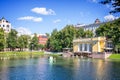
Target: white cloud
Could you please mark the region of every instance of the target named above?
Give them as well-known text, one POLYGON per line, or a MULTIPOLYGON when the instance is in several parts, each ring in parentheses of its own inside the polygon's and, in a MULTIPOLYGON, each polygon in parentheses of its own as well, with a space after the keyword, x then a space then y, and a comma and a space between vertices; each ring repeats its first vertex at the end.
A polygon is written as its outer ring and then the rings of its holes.
POLYGON ((22 35, 31 35, 31 31, 28 29, 23 27, 19 27, 18 29, 17 27, 17 31, 19 36, 22 35))
POLYGON ((55 15, 55 13, 52 9, 48 9, 47 11, 47 9, 43 7, 39 8, 40 7, 36 7, 32 9, 31 10, 31 11, 37 13, 37 14, 48 15, 55 15))
POLYGON ((116 19, 119 18, 114 16, 110 14, 106 16, 103 18, 107 21, 111 21, 116 19))
POLYGON ((41 22, 42 20, 42 18, 34 18, 33 21, 37 22, 41 22))
POLYGON ((58 23, 62 21, 59 19, 55 20, 54 19, 53 23, 58 23))
POLYGON ((27 16, 23 17, 18 18, 18 20, 30 20, 36 22, 41 22, 43 19, 40 17, 27 16))

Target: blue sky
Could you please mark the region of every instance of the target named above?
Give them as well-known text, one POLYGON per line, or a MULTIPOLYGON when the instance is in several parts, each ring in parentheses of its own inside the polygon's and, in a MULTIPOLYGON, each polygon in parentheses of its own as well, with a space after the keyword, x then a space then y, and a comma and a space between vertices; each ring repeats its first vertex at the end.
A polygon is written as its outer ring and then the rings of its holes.
POLYGON ((5 17, 5 19, 6 19, 11 22, 13 28, 17 29, 18 30, 21 28, 32 33, 40 33, 45 34, 43 33, 48 33, 52 32, 52 30, 56 28, 59 30, 63 28, 68 24, 72 24, 74 25, 78 23, 83 24, 89 24, 93 23, 96 18, 98 18, 102 21, 104 21, 112 18, 112 19, 120 16, 120 14, 119 13, 111 15, 110 16, 109 12, 112 8, 108 5, 104 5, 97 3, 101 0, 0 0, 0 18, 5 17))

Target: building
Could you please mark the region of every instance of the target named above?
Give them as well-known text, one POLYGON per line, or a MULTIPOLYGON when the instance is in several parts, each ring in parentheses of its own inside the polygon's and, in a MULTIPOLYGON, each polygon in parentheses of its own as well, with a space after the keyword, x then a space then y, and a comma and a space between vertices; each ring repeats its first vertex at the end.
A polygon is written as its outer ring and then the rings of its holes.
POLYGON ((45 45, 48 39, 48 38, 45 34, 41 34, 39 35, 38 36, 39 44, 45 45))
POLYGON ((96 29, 100 27, 100 25, 105 24, 105 22, 100 22, 99 18, 98 20, 97 18, 93 24, 86 25, 83 27, 85 31, 88 30, 92 31, 95 35, 95 33, 96 29))
POLYGON ((93 38, 89 38, 75 39, 73 41, 73 52, 89 53, 99 53, 108 52, 112 52, 113 46, 111 41, 106 39, 105 37, 95 37, 93 38))
POLYGON ((11 30, 11 23, 8 21, 3 17, 4 18, 0 19, 0 28, 4 28, 2 29, 7 33, 9 33, 11 30))
MULTIPOLYGON (((48 39, 47 35, 45 34, 36 34, 38 38, 39 43, 38 41, 38 43, 44 45, 45 45, 48 39)), ((31 37, 32 39, 34 36, 34 34, 32 34, 31 37)))
POLYGON ((86 25, 84 24, 79 24, 79 23, 75 25, 76 30, 77 29, 82 28, 86 25))
POLYGON ((85 29, 84 30, 84 31, 89 30, 93 32, 95 35, 95 30, 99 27, 101 27, 99 26, 106 23, 104 22, 102 22, 98 19, 96 19, 93 24, 85 25, 81 25, 79 24, 75 25, 75 27, 76 29, 81 28, 85 29))

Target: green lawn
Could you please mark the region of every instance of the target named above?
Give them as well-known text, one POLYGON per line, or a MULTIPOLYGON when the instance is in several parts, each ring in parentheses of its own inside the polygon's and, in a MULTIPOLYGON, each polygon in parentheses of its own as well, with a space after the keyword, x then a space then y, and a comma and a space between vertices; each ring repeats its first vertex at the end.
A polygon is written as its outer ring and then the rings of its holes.
POLYGON ((19 52, 13 51, 11 52, 0 52, 0 59, 6 58, 6 59, 10 58, 8 59, 19 59, 24 58, 22 59, 26 58, 30 58, 32 54, 32 57, 39 57, 44 55, 44 52, 19 52))
POLYGON ((45 56, 43 55, 48 56, 59 57, 61 55, 59 54, 49 54, 45 55, 43 51, 37 51, 29 52, 31 51, 26 52, 22 52, 21 50, 21 52, 15 51, 11 51, 7 52, 0 52, 0 60, 9 59, 27 59, 32 57, 35 58, 45 56))
POLYGON ((108 58, 111 59, 120 59, 120 54, 113 54, 108 58))

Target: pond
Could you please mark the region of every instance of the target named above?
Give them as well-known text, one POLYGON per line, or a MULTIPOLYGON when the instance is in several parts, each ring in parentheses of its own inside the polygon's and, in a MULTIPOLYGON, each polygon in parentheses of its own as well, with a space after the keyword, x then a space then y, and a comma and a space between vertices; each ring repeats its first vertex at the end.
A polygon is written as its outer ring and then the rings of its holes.
POLYGON ((10 60, 0 61, 0 80, 120 80, 120 61, 111 60, 93 59, 89 59, 71 58, 56 58, 52 59, 48 58, 39 58, 35 59, 19 60, 10 60))

